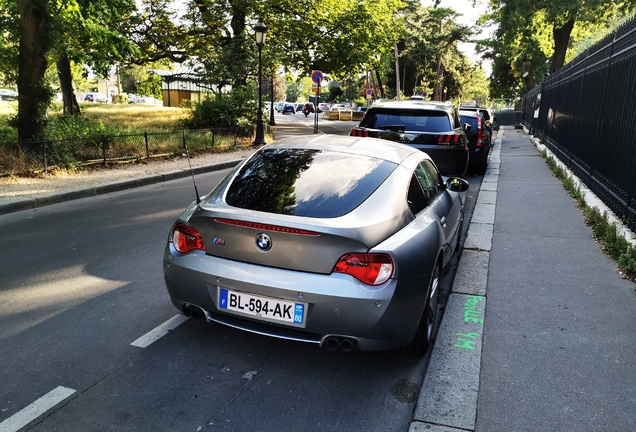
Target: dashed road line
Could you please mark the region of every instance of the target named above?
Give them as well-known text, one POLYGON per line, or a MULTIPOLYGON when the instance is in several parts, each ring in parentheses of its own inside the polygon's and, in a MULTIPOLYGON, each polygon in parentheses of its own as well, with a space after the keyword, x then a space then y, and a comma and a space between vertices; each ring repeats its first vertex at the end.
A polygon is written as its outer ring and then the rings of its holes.
POLYGON ((168 320, 154 329, 132 342, 130 345, 135 346, 141 348, 145 348, 167 334, 171 331, 175 329, 189 319, 189 318, 182 314, 178 314, 168 320))
POLYGON ((15 432, 28 424, 76 392, 76 390, 59 386, 12 416, 0 423, 0 432, 15 432))

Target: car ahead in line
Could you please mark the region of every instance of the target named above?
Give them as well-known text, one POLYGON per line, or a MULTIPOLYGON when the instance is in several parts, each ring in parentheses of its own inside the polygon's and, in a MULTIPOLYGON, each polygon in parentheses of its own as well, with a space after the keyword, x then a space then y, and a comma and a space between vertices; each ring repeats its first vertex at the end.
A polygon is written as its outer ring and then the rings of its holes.
POLYGON ((497 120, 492 114, 492 110, 484 107, 480 107, 475 103, 471 104, 464 104, 460 105, 459 110, 462 111, 472 111, 481 113, 483 117, 485 122, 485 126, 486 126, 492 135, 492 123, 497 120))
POLYGON ((18 99, 18 92, 8 89, 0 89, 0 100, 9 101, 13 101, 18 99))
POLYGON ((283 109, 282 107, 281 113, 284 114, 288 113, 291 114, 295 114, 295 105, 290 103, 286 103, 288 104, 284 104, 283 109))
POLYGON ((403 143, 425 152, 430 156, 442 174, 446 176, 465 176, 469 159, 468 150, 468 140, 462 126, 458 111, 454 105, 446 103, 421 101, 417 100, 387 101, 377 102, 365 112, 364 116, 358 125, 352 129, 350 135, 354 136, 373 137, 403 143))
POLYGON ((470 185, 462 178, 450 178, 444 181, 427 154, 414 148, 384 140, 344 136, 322 135, 290 138, 262 147, 228 174, 206 197, 186 208, 170 230, 163 260, 164 278, 172 304, 187 316, 199 317, 251 332, 287 339, 312 343, 334 350, 377 350, 403 347, 412 352, 423 353, 431 342, 435 323, 440 276, 458 247, 464 212, 464 193, 470 185))
POLYGON ((491 133, 481 112, 479 111, 468 111, 460 110, 459 112, 461 121, 465 126, 466 135, 468 139, 469 157, 469 166, 476 168, 478 172, 482 174, 486 171, 488 163, 488 158, 491 147, 491 133))

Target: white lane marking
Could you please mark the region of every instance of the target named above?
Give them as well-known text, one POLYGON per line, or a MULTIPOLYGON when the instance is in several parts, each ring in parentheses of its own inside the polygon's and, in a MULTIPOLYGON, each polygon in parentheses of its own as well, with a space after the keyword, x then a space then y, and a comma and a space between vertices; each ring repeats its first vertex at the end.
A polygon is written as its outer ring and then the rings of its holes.
POLYGON ((72 395, 76 390, 61 386, 59 386, 12 416, 0 423, 0 432, 15 432, 28 424, 65 399, 72 395))
POLYGON ((132 342, 130 345, 142 348, 145 348, 167 334, 172 330, 173 330, 189 319, 189 318, 182 314, 178 314, 168 320, 154 329, 132 342))

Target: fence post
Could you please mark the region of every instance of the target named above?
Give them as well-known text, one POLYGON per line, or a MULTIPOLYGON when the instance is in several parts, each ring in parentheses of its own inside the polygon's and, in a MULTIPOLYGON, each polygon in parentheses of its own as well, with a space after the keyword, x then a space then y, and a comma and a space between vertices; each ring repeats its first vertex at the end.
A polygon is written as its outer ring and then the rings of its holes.
POLYGON ((48 167, 47 160, 47 150, 48 146, 47 144, 47 140, 44 140, 43 143, 43 153, 44 159, 43 157, 44 167, 44 172, 47 172, 48 167))
POLYGON ((103 159, 103 163, 106 168, 107 153, 106 155, 106 140, 104 134, 102 134, 101 137, 102 145, 103 159))
POLYGON ((148 140, 147 132, 144 132, 145 145, 146 149, 146 157, 149 158, 150 158, 150 156, 148 140))

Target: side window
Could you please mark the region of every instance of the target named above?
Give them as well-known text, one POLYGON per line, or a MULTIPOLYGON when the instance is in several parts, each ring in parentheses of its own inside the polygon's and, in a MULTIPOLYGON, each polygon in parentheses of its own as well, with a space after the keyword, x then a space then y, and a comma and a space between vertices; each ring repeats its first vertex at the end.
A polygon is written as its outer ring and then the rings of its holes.
POLYGON ((441 181, 438 172, 429 160, 424 160, 416 168, 415 175, 422 188, 426 204, 427 206, 442 192, 441 181))
POLYGON ((419 181, 414 173, 411 179, 407 196, 407 200, 409 207, 413 213, 413 214, 417 214, 427 206, 427 202, 426 200, 419 181))

